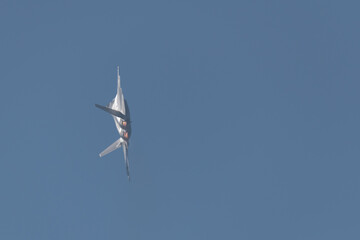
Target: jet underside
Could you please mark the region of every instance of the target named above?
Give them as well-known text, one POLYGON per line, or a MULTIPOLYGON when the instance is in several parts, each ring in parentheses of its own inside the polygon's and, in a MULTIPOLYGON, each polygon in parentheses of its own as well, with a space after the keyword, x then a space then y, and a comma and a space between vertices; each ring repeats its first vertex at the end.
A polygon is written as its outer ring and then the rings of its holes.
POLYGON ((123 148, 125 164, 126 164, 127 174, 130 181, 129 169, 128 152, 129 140, 131 133, 131 128, 130 113, 127 102, 124 98, 120 84, 119 67, 118 69, 118 76, 117 74, 118 80, 117 93, 115 97, 106 107, 99 105, 95 104, 95 106, 111 114, 114 120, 116 128, 120 136, 121 137, 117 140, 102 152, 100 154, 100 158, 111 152, 121 147, 123 148))

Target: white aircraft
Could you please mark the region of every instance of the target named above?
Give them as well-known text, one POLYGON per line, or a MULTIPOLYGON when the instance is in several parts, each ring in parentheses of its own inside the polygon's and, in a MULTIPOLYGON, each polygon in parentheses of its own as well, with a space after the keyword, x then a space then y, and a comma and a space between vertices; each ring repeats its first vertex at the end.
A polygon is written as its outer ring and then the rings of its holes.
POLYGON ((117 69, 117 93, 115 97, 106 107, 101 105, 95 104, 95 106, 111 114, 112 115, 117 129, 121 137, 98 155, 102 157, 122 146, 123 148, 124 156, 128 178, 130 181, 129 168, 128 153, 129 141, 131 134, 131 128, 130 113, 129 108, 127 102, 124 98, 120 84, 119 66, 117 69))

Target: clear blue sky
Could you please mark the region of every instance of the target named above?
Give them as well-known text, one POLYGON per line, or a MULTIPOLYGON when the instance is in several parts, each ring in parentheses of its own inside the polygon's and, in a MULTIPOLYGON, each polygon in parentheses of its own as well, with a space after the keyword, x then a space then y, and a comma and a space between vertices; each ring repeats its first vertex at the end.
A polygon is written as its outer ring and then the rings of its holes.
POLYGON ((359 3, 355 1, 59 1, 5 1, 0 2, 0 150, 0 239, 12 240, 25 239, 87 239, 180 239, 272 239, 277 240, 360 239, 360 163, 359 60, 360 52, 359 3), (120 67, 123 89, 132 113, 133 131, 129 155, 132 182, 127 181, 122 151, 116 151, 101 159, 97 155, 119 137, 111 116, 94 107, 94 103, 106 105, 116 94, 116 65, 120 67))

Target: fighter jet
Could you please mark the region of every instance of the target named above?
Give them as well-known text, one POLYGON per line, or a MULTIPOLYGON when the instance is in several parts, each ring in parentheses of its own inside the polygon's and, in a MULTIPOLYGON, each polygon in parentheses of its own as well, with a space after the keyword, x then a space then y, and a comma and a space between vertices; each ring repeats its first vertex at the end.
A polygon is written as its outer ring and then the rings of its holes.
POLYGON ((124 154, 124 158, 126 166, 127 174, 129 180, 130 180, 129 167, 128 153, 129 141, 131 134, 131 126, 130 113, 128 105, 125 99, 121 89, 120 82, 119 67, 117 67, 117 93, 115 97, 106 107, 101 105, 95 104, 95 106, 111 114, 114 120, 117 130, 120 134, 120 138, 98 155, 102 157, 122 146, 124 154))

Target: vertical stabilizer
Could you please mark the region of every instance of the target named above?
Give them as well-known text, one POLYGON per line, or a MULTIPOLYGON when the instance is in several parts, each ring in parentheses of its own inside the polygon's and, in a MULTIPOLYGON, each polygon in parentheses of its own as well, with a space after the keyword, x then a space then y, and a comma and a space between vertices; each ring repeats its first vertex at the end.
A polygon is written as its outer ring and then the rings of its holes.
POLYGON ((120 82, 119 67, 118 65, 117 68, 117 93, 120 93, 121 87, 120 82))

